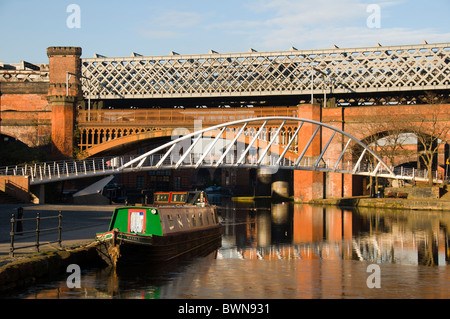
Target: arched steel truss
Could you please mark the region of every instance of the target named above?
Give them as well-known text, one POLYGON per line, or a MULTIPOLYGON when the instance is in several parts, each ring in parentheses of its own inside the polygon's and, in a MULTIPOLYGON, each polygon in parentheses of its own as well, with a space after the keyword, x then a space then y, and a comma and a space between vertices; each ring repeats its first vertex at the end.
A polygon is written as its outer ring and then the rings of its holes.
POLYGON ((288 117, 261 117, 234 121, 206 128, 177 138, 138 157, 120 166, 117 171, 150 169, 209 168, 225 167, 234 168, 244 167, 249 168, 264 168, 270 172, 275 172, 279 169, 286 169, 344 173, 395 178, 395 174, 387 164, 372 150, 366 145, 351 135, 330 125, 307 119, 288 117), (297 128, 289 138, 287 143, 283 147, 279 146, 279 137, 284 125, 288 122, 298 122, 297 128), (331 136, 322 147, 319 154, 310 155, 310 149, 312 144, 321 142, 318 134, 321 129, 322 136, 331 136), (339 151, 327 152, 333 141, 338 143, 339 151), (299 145, 298 141, 307 141, 302 148, 295 152, 291 151, 299 145), (278 128, 267 133, 266 126, 274 127, 274 122, 278 123, 278 128), (358 147, 362 150, 360 154, 354 154, 358 147), (252 125, 252 131, 245 129, 252 125))
POLYGON ((20 175, 29 177, 31 185, 80 178, 143 171, 191 168, 263 168, 267 174, 276 173, 278 169, 303 170, 371 176, 408 180, 427 180, 427 172, 399 170, 399 172, 392 169, 369 147, 351 135, 330 125, 315 121, 301 118, 276 116, 255 118, 234 121, 210 127, 183 135, 182 130, 174 130, 176 135, 171 141, 137 157, 121 156, 29 164, 20 166, 0 167, 0 175, 20 175), (292 128, 292 123, 297 123, 295 131, 287 135, 284 126, 288 123, 292 128), (280 136, 284 136, 284 142, 280 143, 280 136), (316 152, 310 152, 314 147, 316 152))

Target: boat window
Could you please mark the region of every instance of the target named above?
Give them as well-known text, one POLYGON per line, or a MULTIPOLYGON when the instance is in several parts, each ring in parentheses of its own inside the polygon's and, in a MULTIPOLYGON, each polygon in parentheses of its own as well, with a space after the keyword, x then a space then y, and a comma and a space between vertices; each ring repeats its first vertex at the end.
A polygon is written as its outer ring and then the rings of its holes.
POLYGON ((185 203, 186 201, 187 194, 185 193, 173 193, 172 196, 171 202, 176 203, 185 203))
POLYGON ((155 196, 154 201, 157 202, 161 202, 168 203, 169 199, 169 193, 157 193, 159 194, 155 194, 155 196))
POLYGON ((200 226, 203 226, 203 219, 202 214, 203 213, 199 212, 199 220, 200 226))
POLYGON ((186 215, 187 226, 188 228, 192 228, 191 219, 190 220, 189 215, 186 215))
POLYGON ((214 224, 216 223, 214 211, 211 211, 212 221, 213 225, 214 224))
POLYGON ((194 227, 198 226, 197 225, 196 220, 196 218, 195 214, 192 214, 192 222, 194 227))
POLYGON ((174 229, 174 224, 173 217, 171 215, 167 215, 168 225, 169 225, 169 229, 172 230, 174 229))
POLYGON ((209 225, 210 223, 209 224, 209 219, 208 214, 205 214, 206 218, 206 224, 209 225))
POLYGON ((182 219, 180 214, 177 214, 177 218, 178 224, 180 228, 183 228, 183 224, 182 219))

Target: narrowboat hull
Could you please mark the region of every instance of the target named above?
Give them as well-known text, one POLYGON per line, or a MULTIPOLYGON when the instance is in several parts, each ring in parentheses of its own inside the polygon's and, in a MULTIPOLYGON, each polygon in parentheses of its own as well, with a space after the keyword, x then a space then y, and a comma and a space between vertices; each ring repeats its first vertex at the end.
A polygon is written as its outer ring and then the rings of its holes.
POLYGON ((98 235, 96 240, 100 242, 97 248, 99 254, 107 264, 115 267, 124 265, 149 264, 160 264, 191 254, 199 254, 213 251, 221 246, 222 226, 217 224, 217 226, 185 232, 174 233, 162 236, 145 236, 121 232, 117 230, 114 230, 98 235))

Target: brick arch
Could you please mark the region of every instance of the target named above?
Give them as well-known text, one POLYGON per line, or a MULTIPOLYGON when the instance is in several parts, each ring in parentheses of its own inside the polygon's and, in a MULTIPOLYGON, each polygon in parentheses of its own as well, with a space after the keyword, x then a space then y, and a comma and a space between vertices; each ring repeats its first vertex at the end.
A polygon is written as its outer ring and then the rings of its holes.
POLYGON ((39 142, 42 137, 38 136, 36 136, 36 127, 21 128, 21 130, 17 130, 17 132, 13 132, 16 130, 6 129, 2 126, 1 129, 0 136, 4 136, 12 138, 17 141, 21 143, 22 143, 28 147, 35 147, 40 145, 39 142))
POLYGON ((167 129, 147 131, 137 133, 131 132, 127 132, 127 134, 123 135, 125 130, 121 129, 113 129, 108 133, 117 135, 122 134, 121 136, 99 144, 92 147, 82 152, 81 158, 85 158, 92 157, 99 153, 124 145, 132 143, 139 141, 143 141, 161 137, 170 137, 172 133, 172 129, 166 128, 167 129))
MULTIPOLYGON (((109 131, 111 135, 113 131, 116 135, 121 134, 121 136, 105 142, 101 143, 83 151, 80 157, 85 158, 92 157, 102 152, 124 145, 139 141, 143 141, 161 137, 170 137, 174 134, 177 134, 170 128, 166 128, 161 130, 143 131, 136 133, 131 132, 124 135, 125 129, 113 129, 109 131)), ((239 137, 238 142, 248 144, 253 136, 255 135, 257 130, 253 127, 249 127, 244 136, 239 137)), ((294 152, 288 151, 286 154, 292 158, 297 158, 298 154, 294 152)), ((82 134, 97 130, 89 128, 82 131, 82 134)), ((211 131, 209 136, 213 137, 220 132, 218 131, 211 131)), ((237 130, 232 131, 234 132, 228 131, 233 138, 237 132, 237 130)), ((260 140, 261 147, 268 142, 260 140)), ((283 150, 281 147, 279 150, 280 154, 283 150)), ((293 130, 290 126, 289 130, 293 130)), ((96 137, 92 136, 92 140, 96 137)), ((183 135, 182 132, 179 133, 183 135)))
POLYGON ((26 146, 27 144, 25 142, 21 141, 19 137, 14 134, 8 133, 10 132, 5 133, 3 130, 1 133, 0 131, 0 137, 6 137, 16 139, 14 140, 19 141, 25 144, 26 146))
MULTIPOLYGON (((371 144, 375 141, 387 137, 391 135, 389 131, 381 129, 377 132, 366 136, 360 136, 360 140, 365 144, 371 148, 377 153, 385 159, 386 157, 388 159, 387 163, 393 167, 399 166, 413 162, 418 162, 420 158, 418 147, 419 147, 419 141, 415 144, 408 144, 411 145, 402 155, 402 150, 397 149, 394 153, 394 162, 391 162, 391 159, 377 148, 374 148, 371 144), (408 150, 410 152, 408 155, 408 150)), ((399 134, 407 133, 413 134, 417 134, 417 132, 414 132, 409 129, 405 128, 405 129, 398 130, 399 134)), ((359 152, 357 144, 352 147, 352 155, 357 157, 359 152)), ((432 136, 425 126, 424 128, 420 133, 421 134, 427 136, 432 136)), ((437 163, 439 166, 439 153, 443 152, 443 150, 440 150, 437 155, 437 163)), ((450 136, 450 131, 446 137, 448 143, 450 136)), ((443 143, 438 148, 444 148, 443 143)))

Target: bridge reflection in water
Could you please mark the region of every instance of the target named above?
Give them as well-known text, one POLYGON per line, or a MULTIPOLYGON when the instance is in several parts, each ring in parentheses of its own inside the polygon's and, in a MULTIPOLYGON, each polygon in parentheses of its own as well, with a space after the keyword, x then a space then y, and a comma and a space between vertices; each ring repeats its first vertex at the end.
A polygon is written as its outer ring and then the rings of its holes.
POLYGON ((449 237, 450 215, 438 212, 366 209, 355 210, 284 203, 238 203, 227 200, 218 203, 224 226, 222 247, 205 257, 194 258, 156 271, 144 267, 123 272, 112 272, 108 269, 87 271, 82 280, 82 286, 79 290, 66 288, 66 277, 59 283, 34 288, 20 297, 33 298, 279 298, 285 299, 303 298, 450 298, 450 262, 449 237), (381 267, 381 288, 369 289, 367 285, 367 267, 375 262, 381 267))
POLYGON ((378 263, 391 263, 409 265, 443 266, 449 265, 450 257, 448 230, 450 225, 450 217, 444 214, 418 211, 359 209, 354 211, 335 207, 324 207, 299 204, 294 205, 287 203, 272 204, 268 207, 229 207, 224 210, 224 236, 218 258, 265 259, 284 259, 357 260, 378 263))

